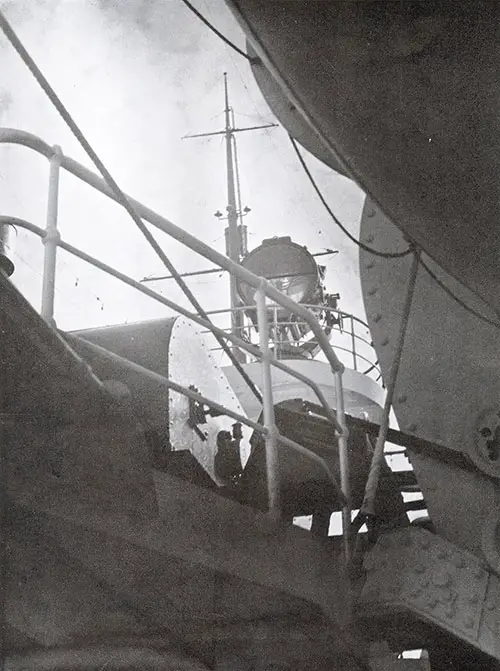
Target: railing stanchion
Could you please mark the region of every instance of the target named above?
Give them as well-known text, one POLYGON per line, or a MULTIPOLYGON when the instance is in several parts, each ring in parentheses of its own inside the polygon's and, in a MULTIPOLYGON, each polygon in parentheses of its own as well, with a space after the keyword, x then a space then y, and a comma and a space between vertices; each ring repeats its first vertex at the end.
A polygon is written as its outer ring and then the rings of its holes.
POLYGON ((266 455, 267 484, 269 504, 269 513, 272 518, 280 518, 280 512, 277 437, 272 389, 272 381, 270 360, 271 354, 268 335, 269 329, 265 290, 266 282, 263 278, 255 294, 259 332, 259 343, 262 356, 261 364, 262 378, 263 412, 264 425, 267 430, 265 437, 266 455))
POLYGON ((345 498, 345 504, 342 510, 342 524, 343 536, 344 556, 347 563, 349 561, 350 555, 349 539, 351 522, 351 500, 349 459, 348 450, 348 433, 345 416, 344 397, 342 379, 342 373, 337 371, 335 375, 336 399, 336 411, 338 423, 340 424, 341 432, 338 437, 341 490, 345 498))
POLYGON ((62 152, 60 146, 53 146, 53 154, 50 160, 49 185, 47 207, 46 228, 45 235, 43 239, 44 249, 43 280, 42 288, 41 315, 49 324, 55 326, 54 313, 55 280, 56 270, 57 247, 60 240, 60 236, 57 223, 58 219, 59 178, 62 156, 62 152))
POLYGON ((353 363, 353 367, 355 371, 357 371, 357 367, 356 346, 356 339, 354 331, 354 321, 352 317, 352 315, 350 319, 351 325, 351 333, 352 347, 353 363))

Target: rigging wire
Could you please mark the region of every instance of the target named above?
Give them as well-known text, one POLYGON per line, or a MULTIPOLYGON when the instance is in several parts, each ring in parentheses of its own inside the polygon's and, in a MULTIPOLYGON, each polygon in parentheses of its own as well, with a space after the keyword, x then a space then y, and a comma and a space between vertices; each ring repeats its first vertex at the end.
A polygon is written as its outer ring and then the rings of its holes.
POLYGON ((187 7, 214 33, 225 43, 232 49, 247 60, 252 63, 256 62, 259 59, 252 58, 227 38, 218 30, 213 25, 210 21, 203 16, 188 0, 181 0, 185 5, 187 7))
POLYGON ((461 299, 441 280, 437 276, 421 258, 420 264, 439 287, 453 300, 465 310, 482 321, 500 329, 500 322, 496 321, 485 316, 478 312, 473 308, 469 306, 461 299))
POLYGON ((374 255, 384 258, 402 258, 412 253, 410 246, 407 250, 400 252, 384 252, 371 248, 355 238, 345 227, 331 209, 311 173, 302 155, 294 138, 289 133, 289 138, 303 168, 319 198, 331 217, 335 223, 350 240, 363 250, 374 255))
MULTIPOLYGON (((241 188, 239 172, 238 154, 236 140, 234 133, 231 138, 233 146, 234 165, 234 169, 236 181, 237 200, 238 214, 238 218, 241 226, 243 224, 243 214, 241 194, 241 188)), ((232 115, 233 117, 232 124, 234 129, 234 111, 232 115)))
MULTIPOLYGON (((0 9, 0 27, 11 44, 28 68, 35 79, 61 116, 94 164, 111 190, 116 194, 118 202, 123 206, 153 249, 172 275, 183 292, 201 317, 209 321, 210 320, 203 308, 182 278, 155 238, 144 223, 127 198, 89 143, 85 136, 23 45, 4 15, 0 9)), ((247 384, 260 403, 262 403, 262 395, 231 350, 224 339, 218 334, 213 334, 226 354, 247 384)))
MULTIPOLYGON (((302 166, 321 201, 331 216, 334 221, 349 238, 362 249, 377 256, 385 258, 401 258, 411 253, 412 249, 410 248, 402 252, 393 253, 387 252, 382 252, 369 247, 360 241, 356 240, 345 228, 332 211, 316 183, 299 150, 296 142, 290 134, 289 137, 302 166)), ((500 329, 500 322, 489 318, 483 315, 469 306, 461 299, 441 280, 437 276, 421 258, 420 264, 441 289, 453 300, 464 309, 482 321, 500 329)))
MULTIPOLYGON (((342 224, 331 210, 315 181, 300 152, 296 142, 293 137, 289 135, 291 142, 303 168, 321 201, 334 221, 349 238, 352 241, 363 250, 380 257, 387 258, 402 258, 412 252, 411 247, 404 251, 396 253, 384 252, 371 248, 355 238, 350 233, 342 224)), ((465 310, 482 321, 495 327, 500 329, 500 322, 489 318, 483 315, 469 306, 461 299, 441 280, 437 276, 421 258, 420 264, 441 289, 453 300, 465 310)))

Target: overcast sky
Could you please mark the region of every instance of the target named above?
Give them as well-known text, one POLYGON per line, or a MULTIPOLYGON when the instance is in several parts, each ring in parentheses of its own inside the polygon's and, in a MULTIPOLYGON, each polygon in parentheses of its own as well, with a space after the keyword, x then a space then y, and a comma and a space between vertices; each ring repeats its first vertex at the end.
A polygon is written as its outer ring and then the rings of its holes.
MULTIPOLYGON (((219 250, 224 252, 224 222, 218 222, 213 213, 226 207, 225 156, 222 138, 181 140, 184 134, 223 128, 223 71, 228 73, 231 102, 238 126, 275 121, 254 81, 248 62, 218 39, 178 0, 0 0, 0 7, 93 146, 124 191, 219 250)), ((341 252, 328 260, 327 288, 341 293, 341 308, 364 317, 359 284, 357 249, 337 230, 315 195, 290 146, 285 130, 281 128, 239 135, 238 144, 243 204, 253 209, 247 218, 250 249, 271 235, 288 235, 314 252, 330 247, 341 252)), ((125 213, 116 205, 66 174, 61 181, 60 228, 64 239, 138 279, 165 271, 125 213)), ((57 272, 56 317, 59 326, 68 329, 158 317, 168 314, 162 306, 60 252, 57 272)), ((0 125, 26 130, 62 147, 65 154, 93 166, 3 35, 0 39, 0 125)), ((2 213, 24 218, 40 226, 45 226, 48 161, 21 147, 0 148, 0 198, 2 213)), ((332 207, 356 236, 364 196, 350 180, 338 175, 309 156, 307 161, 332 207)), ((16 269, 14 281, 38 309, 40 303, 42 248, 39 240, 21 231, 9 238, 16 269)), ((187 280, 206 309, 227 308, 229 291, 226 280, 215 275, 187 280)), ((229 38, 244 47, 244 37, 223 0, 193 0, 194 4, 229 38)), ((209 263, 158 233, 158 240, 181 272, 209 267, 209 263)), ((186 305, 172 280, 149 285, 186 305)))

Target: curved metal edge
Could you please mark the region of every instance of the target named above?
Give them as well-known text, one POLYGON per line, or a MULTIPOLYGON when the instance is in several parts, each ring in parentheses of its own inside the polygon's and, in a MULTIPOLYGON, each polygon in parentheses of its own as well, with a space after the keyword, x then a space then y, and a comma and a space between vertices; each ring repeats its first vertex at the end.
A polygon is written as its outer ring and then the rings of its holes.
MULTIPOLYGON (((443 267, 449 275, 458 281, 462 281, 451 269, 443 266, 434 255, 435 250, 427 247, 415 238, 408 226, 403 227, 400 221, 388 207, 372 194, 361 174, 353 167, 333 138, 327 136, 312 111, 307 110, 307 106, 294 89, 293 85, 280 70, 268 51, 260 41, 256 31, 249 17, 250 12, 243 9, 241 0, 225 0, 246 35, 257 55, 288 99, 292 103, 321 142, 323 146, 344 171, 347 176, 352 178, 386 216, 405 236, 409 243, 417 244, 439 267, 443 267)), ((482 294, 478 288, 467 285, 469 290, 491 307, 498 309, 493 296, 486 294, 482 294)))
POLYGON ((340 174, 346 176, 342 166, 331 155, 318 140, 317 135, 293 104, 288 101, 286 95, 254 50, 251 44, 247 39, 246 51, 252 60, 251 66, 254 77, 261 93, 277 119, 303 147, 321 161, 340 174))
POLYGON ((33 150, 48 159, 52 158, 57 152, 57 150, 49 145, 39 137, 26 131, 9 128, 0 128, 0 144, 15 144, 23 146, 33 150))

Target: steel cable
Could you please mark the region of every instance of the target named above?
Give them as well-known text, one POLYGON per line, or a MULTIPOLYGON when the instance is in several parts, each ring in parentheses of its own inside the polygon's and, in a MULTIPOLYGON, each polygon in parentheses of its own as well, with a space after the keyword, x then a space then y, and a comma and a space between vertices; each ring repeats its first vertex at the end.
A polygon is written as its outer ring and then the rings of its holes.
POLYGON ((402 258, 410 254, 412 251, 411 247, 401 252, 383 252, 370 247, 354 237, 346 228, 334 213, 327 202, 310 171, 300 151, 294 138, 289 134, 289 139, 302 166, 319 198, 334 222, 350 240, 360 248, 367 252, 380 257, 389 259, 402 258))
MULTIPOLYGON (((186 284, 174 266, 116 182, 93 149, 80 129, 51 86, 27 51, 0 9, 0 27, 7 38, 22 60, 88 155, 109 187, 116 195, 118 202, 122 205, 173 277, 183 292, 200 316, 211 322, 203 308, 186 284)), ((214 334, 217 341, 247 384, 260 403, 262 403, 262 397, 259 391, 223 338, 218 335, 214 334)))

